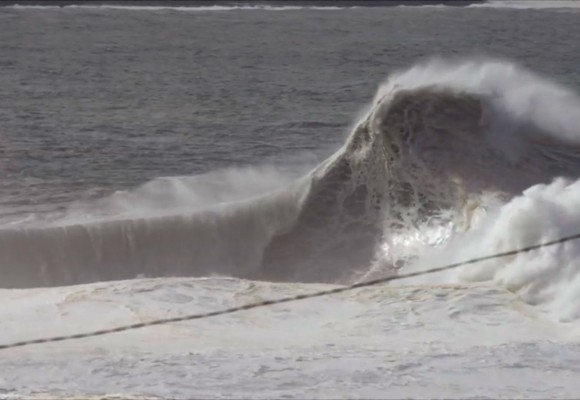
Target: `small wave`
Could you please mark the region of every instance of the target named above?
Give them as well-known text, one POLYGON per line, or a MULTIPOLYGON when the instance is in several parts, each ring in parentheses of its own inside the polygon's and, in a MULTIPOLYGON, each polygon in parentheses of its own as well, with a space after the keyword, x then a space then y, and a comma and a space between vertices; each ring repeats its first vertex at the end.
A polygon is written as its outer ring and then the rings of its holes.
POLYGON ((19 9, 80 9, 97 10, 102 9, 121 10, 144 11, 157 11, 170 10, 188 12, 232 11, 243 10, 250 11, 275 11, 308 10, 343 10, 357 7, 316 6, 271 6, 267 5, 259 6, 253 6, 249 5, 245 6, 221 6, 217 5, 211 6, 150 6, 128 5, 80 5, 53 6, 33 5, 14 5, 9 7, 19 9))
POLYGON ((453 8, 451 9, 457 8, 456 6, 452 6, 443 4, 436 4, 418 5, 414 5, 410 4, 412 5, 399 5, 394 8, 403 9, 448 9, 453 8))
POLYGON ((500 0, 489 0, 488 2, 481 4, 473 4, 466 7, 471 8, 487 8, 510 9, 571 9, 580 9, 580 1, 576 0, 500 0))

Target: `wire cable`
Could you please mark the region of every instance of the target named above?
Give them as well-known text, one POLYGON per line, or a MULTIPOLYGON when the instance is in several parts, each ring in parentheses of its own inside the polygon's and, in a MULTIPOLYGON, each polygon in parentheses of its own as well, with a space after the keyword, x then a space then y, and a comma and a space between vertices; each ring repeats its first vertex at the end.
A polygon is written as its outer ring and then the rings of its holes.
POLYGON ((139 329, 152 326, 169 324, 179 322, 196 320, 225 315, 258 308, 304 300, 346 292, 361 288, 379 285, 394 281, 450 270, 462 266, 533 251, 542 248, 580 239, 580 233, 564 237, 554 240, 518 249, 475 258, 427 270, 413 272, 376 279, 316 292, 277 299, 267 300, 210 312, 200 313, 162 319, 158 319, 146 322, 120 326, 113 328, 75 334, 41 338, 37 339, 16 342, 0 345, 0 350, 3 350, 37 344, 41 344, 65 341, 106 335, 119 332, 139 329))

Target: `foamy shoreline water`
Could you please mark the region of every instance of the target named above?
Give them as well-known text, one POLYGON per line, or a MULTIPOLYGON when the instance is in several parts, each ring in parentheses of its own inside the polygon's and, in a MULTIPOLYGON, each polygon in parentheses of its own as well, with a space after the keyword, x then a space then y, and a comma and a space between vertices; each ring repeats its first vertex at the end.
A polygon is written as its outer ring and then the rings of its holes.
MULTIPOLYGON (((287 395, 309 398, 463 398, 511 396, 521 398, 572 398, 579 389, 576 360, 580 353, 576 326, 560 326, 542 319, 535 310, 507 291, 492 286, 478 285, 437 286, 377 287, 340 295, 217 318, 150 328, 89 339, 3 351, 0 359, 2 395, 9 399, 86 398, 120 397, 125 398, 276 398, 287 395)), ((243 304, 259 298, 272 298, 318 290, 320 285, 277 284, 214 278, 202 280, 165 278, 19 291, 0 291, 2 327, 0 342, 83 331, 243 304)))

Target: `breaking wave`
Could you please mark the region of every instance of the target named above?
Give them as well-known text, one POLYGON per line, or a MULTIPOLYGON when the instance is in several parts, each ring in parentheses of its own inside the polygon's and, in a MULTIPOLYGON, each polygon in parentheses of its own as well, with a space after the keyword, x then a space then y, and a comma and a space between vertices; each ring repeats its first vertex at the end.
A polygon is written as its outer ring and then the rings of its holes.
POLYGON ((490 0, 484 3, 468 5, 467 8, 488 8, 511 9, 580 9, 580 3, 576 0, 490 0))
MULTIPOLYGON (((380 87, 373 101, 339 150, 309 171, 282 172, 272 167, 251 168, 243 171, 224 170, 197 177, 155 180, 136 190, 117 193, 47 224, 6 225, 0 232, 0 279, 3 287, 51 286, 147 276, 205 276, 220 275, 275 281, 345 283, 414 268, 420 268, 529 245, 573 232, 580 224, 580 119, 580 100, 572 91, 509 62, 494 60, 463 61, 434 59, 394 74, 380 87)), ((442 282, 494 280, 521 294, 531 303, 548 304, 559 309, 563 319, 580 317, 580 243, 568 244, 468 268, 438 277, 442 282)))

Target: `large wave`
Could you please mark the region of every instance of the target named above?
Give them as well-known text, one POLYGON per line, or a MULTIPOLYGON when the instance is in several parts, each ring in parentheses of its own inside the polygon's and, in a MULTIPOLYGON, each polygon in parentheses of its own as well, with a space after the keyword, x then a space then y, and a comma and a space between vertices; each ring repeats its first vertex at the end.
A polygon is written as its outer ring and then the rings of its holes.
MULTIPOLYGON (((396 272, 399 268, 425 268, 425 260, 443 262, 533 243, 567 233, 579 226, 580 176, 580 100, 572 91, 509 62, 494 60, 429 60, 388 77, 342 146, 333 155, 300 177, 265 168, 239 172, 225 171, 193 178, 185 187, 182 180, 157 180, 135 191, 116 194, 90 206, 100 210, 88 219, 77 212, 47 224, 9 225, 0 230, 0 280, 2 288, 61 285, 146 276, 203 276, 220 275, 278 281, 345 283, 396 272), (176 196, 158 196, 169 189, 176 196)), ((444 276, 443 281, 496 279, 514 289, 542 295, 529 301, 554 300, 557 287, 546 282, 557 281, 560 286, 569 281, 580 282, 576 261, 580 253, 580 245, 569 243, 561 253, 558 248, 444 276)), ((580 291, 567 286, 566 297, 576 296, 580 291)), ((565 316, 576 316, 576 307, 565 316)))

